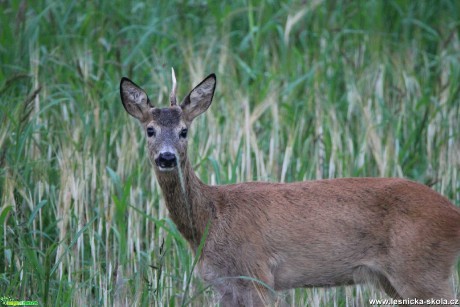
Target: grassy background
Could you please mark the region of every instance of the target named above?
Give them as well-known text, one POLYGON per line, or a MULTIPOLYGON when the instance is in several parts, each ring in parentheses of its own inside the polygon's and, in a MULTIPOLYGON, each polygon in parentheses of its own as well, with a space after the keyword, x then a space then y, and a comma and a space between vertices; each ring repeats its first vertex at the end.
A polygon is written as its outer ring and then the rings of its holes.
MULTIPOLYGON (((216 184, 258 180, 292 182, 306 179, 354 176, 389 176, 404 177, 428 184, 452 200, 456 205, 460 205, 460 2, 456 1, 207 1, 160 1, 155 4, 138 1, 15 1, 1 0, 0 8, 0 296, 40 301, 40 305, 115 305, 172 306, 213 304, 214 294, 192 273, 193 259, 185 242, 169 219, 146 154, 143 134, 136 121, 126 114, 119 99, 118 88, 120 78, 126 75, 145 88, 156 106, 166 106, 170 87, 170 67, 175 67, 181 98, 206 75, 215 72, 219 81, 212 108, 195 122, 191 133, 190 152, 196 171, 205 182, 216 184)), ((383 295, 366 286, 326 289, 293 290, 284 294, 293 305, 326 306, 363 306, 369 297, 378 299, 383 295)))

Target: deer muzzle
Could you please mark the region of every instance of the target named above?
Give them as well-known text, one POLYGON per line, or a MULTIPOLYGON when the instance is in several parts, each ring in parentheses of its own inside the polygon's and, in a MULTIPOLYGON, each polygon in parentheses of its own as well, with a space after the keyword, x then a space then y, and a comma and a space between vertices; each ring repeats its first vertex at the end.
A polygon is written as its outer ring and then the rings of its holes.
POLYGON ((173 170, 177 165, 177 158, 175 154, 170 152, 162 152, 162 154, 161 152, 156 160, 155 158, 155 162, 161 171, 166 171, 173 170))

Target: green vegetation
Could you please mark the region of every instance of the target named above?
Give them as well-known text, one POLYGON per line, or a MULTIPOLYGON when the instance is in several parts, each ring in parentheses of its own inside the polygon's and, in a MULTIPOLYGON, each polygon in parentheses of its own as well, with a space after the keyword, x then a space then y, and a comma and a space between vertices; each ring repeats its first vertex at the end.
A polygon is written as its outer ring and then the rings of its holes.
MULTIPOLYGON (((235 183, 248 180, 291 181, 320 178, 356 176, 391 176, 404 177, 428 184, 460 205, 460 1, 208 1, 61 1, 26 1, 2 0, 0 7, 0 295, 22 300, 37 300, 42 305, 113 306, 152 306, 211 305, 215 294, 192 273, 194 261, 186 243, 169 219, 145 150, 144 136, 136 121, 125 113, 119 98, 118 87, 121 76, 128 76, 147 90, 154 104, 167 106, 170 87, 170 67, 175 67, 180 98, 206 75, 214 71, 219 79, 213 106, 193 125, 189 151, 199 177, 211 184, 235 183)), ((366 286, 326 289, 293 290, 284 294, 293 306, 362 306, 370 298, 381 298, 382 294, 366 286)))

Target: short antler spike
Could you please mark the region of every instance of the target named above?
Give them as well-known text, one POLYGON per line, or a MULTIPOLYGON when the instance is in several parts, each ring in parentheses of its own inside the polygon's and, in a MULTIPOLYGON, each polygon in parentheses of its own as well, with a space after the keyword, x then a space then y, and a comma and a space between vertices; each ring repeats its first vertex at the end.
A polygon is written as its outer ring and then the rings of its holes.
POLYGON ((177 105, 176 92, 177 88, 177 84, 175 74, 175 72, 173 68, 171 68, 172 70, 172 88, 170 96, 170 100, 171 106, 173 106, 177 105))

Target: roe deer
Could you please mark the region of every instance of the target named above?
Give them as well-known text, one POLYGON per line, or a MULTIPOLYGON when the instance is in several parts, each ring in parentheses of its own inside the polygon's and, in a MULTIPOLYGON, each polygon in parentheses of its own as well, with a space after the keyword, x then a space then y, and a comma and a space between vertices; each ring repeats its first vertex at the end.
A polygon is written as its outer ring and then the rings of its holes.
POLYGON ((195 253, 208 226, 208 233, 197 268, 202 278, 218 292, 222 306, 261 306, 273 303, 272 289, 281 290, 302 287, 327 287, 372 282, 394 298, 441 299, 453 299, 455 295, 450 278, 460 252, 460 210, 446 198, 424 185, 403 179, 391 178, 350 178, 309 181, 283 184, 262 182, 253 182, 216 186, 205 185, 196 175, 187 156, 187 135, 193 119, 207 110, 212 101, 216 85, 216 76, 212 73, 199 84, 177 106, 176 97, 176 81, 173 71, 173 87, 170 98, 171 107, 163 108, 152 106, 146 92, 127 78, 122 79, 120 85, 121 100, 127 112, 139 120, 146 133, 149 155, 171 217, 195 253))

